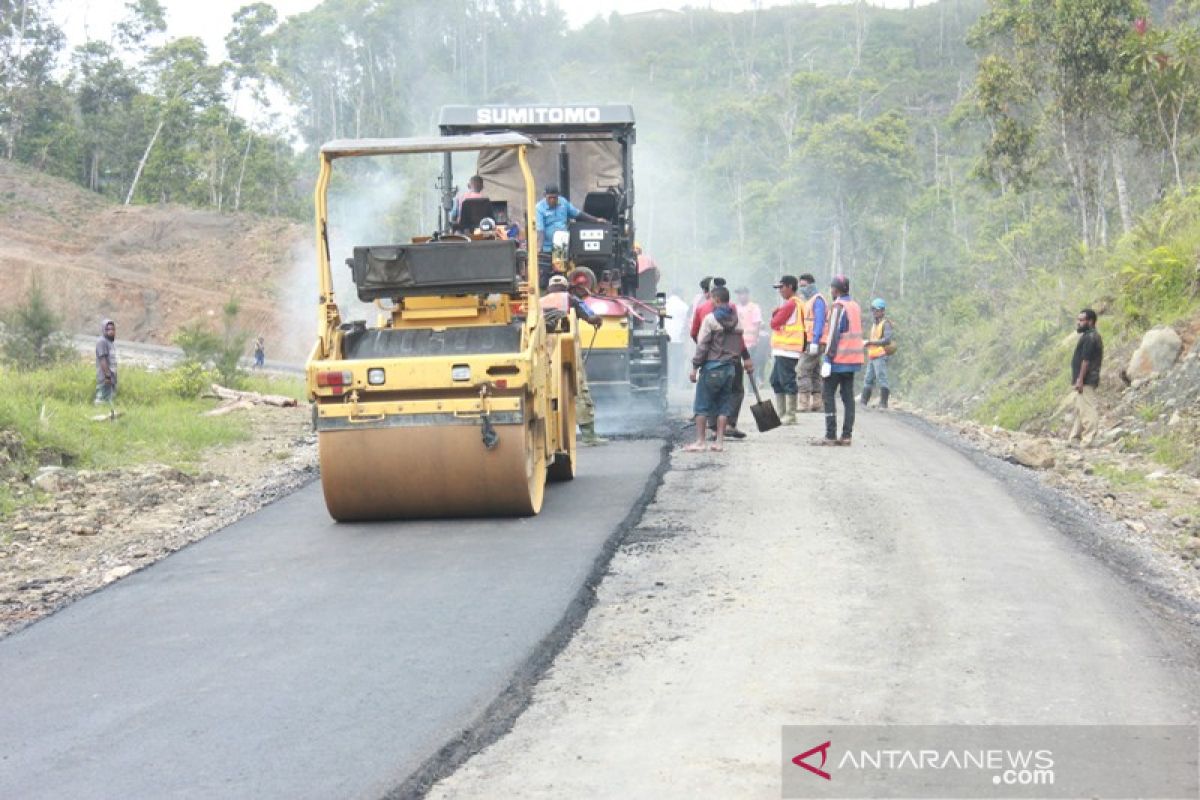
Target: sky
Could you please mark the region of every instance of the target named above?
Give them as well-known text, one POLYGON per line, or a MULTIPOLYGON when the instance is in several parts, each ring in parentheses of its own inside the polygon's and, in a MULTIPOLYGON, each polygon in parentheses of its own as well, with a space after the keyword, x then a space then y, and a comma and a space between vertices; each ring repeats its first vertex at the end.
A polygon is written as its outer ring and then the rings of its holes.
MULTIPOLYGON (((230 26, 233 13, 253 0, 162 0, 168 14, 168 35, 173 36, 198 35, 204 40, 210 54, 216 59, 224 56, 223 39, 230 26)), ((598 15, 605 16, 613 12, 628 13, 666 8, 707 7, 721 11, 746 11, 756 6, 763 7, 792 4, 799 0, 559 0, 559 5, 566 11, 571 26, 577 28, 598 15)), ((88 39, 107 39, 112 26, 122 15, 126 0, 57 0, 56 17, 73 46, 88 39)), ((319 4, 319 0, 268 0, 280 13, 281 17, 306 11, 319 4)), ((910 0, 867 0, 872 5, 906 9, 910 0)), ((840 0, 812 0, 817 5, 831 4, 840 0)), ((917 0, 917 5, 924 5, 932 0, 917 0)))

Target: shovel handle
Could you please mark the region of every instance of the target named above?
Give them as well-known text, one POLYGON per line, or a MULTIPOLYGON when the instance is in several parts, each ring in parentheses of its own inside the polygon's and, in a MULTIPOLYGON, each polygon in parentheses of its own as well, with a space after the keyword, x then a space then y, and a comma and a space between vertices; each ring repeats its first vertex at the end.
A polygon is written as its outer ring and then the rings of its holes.
POLYGON ((753 373, 746 373, 745 376, 749 382, 753 391, 757 403, 762 403, 762 399, 755 379, 754 378, 753 373))

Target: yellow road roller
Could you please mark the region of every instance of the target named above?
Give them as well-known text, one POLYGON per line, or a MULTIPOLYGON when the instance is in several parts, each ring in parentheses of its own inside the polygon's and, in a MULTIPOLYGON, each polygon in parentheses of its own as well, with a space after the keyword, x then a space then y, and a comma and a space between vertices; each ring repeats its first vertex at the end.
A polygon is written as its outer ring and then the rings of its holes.
POLYGON ((319 282, 318 337, 305 369, 318 440, 321 478, 327 510, 338 521, 440 517, 533 515, 541 510, 546 480, 571 480, 576 470, 575 391, 580 354, 574 314, 546 322, 540 312, 537 265, 518 242, 488 224, 467 230, 440 221, 436 231, 401 242, 354 244, 344 255, 359 302, 375 305, 375 321, 345 320, 334 292, 330 247, 328 197, 335 161, 364 157, 495 152, 507 151, 520 162, 529 209, 534 208, 534 185, 526 154, 537 143, 518 133, 493 133, 451 137, 336 140, 322 146, 315 196, 319 282))

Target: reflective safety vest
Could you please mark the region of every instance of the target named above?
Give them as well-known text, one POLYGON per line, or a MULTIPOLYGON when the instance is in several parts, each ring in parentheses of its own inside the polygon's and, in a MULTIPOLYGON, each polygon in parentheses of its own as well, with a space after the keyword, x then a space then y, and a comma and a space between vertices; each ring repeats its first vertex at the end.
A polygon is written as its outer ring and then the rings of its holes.
MULTIPOLYGON (((818 298, 824 300, 824 296, 817 292, 805 302, 805 326, 806 342, 810 343, 814 341, 815 324, 815 305, 818 298)), ((827 311, 829 307, 828 301, 825 304, 827 311)))
POLYGON ((543 311, 548 310, 555 310, 564 314, 568 313, 570 306, 570 297, 568 292, 564 291, 557 291, 555 292, 548 292, 540 297, 540 305, 543 311))
POLYGON ((828 345, 831 337, 835 309, 841 308, 848 320, 847 330, 840 335, 836 354, 830 360, 835 364, 863 364, 865 360, 861 320, 861 310, 856 301, 839 298, 829 305, 826 327, 822 337, 822 343, 828 345))
MULTIPOLYGON (((881 345, 870 345, 867 349, 867 357, 872 360, 895 353, 896 348, 894 341, 885 346, 881 345)), ((884 323, 889 321, 885 319, 873 324, 868 338, 871 340, 878 340, 883 338, 884 334, 884 323)), ((893 326, 893 337, 894 335, 894 324, 893 326)))
POLYGON ((787 323, 779 330, 772 330, 771 341, 771 348, 798 353, 804 352, 806 324, 803 302, 796 295, 788 299, 794 306, 793 319, 787 323))

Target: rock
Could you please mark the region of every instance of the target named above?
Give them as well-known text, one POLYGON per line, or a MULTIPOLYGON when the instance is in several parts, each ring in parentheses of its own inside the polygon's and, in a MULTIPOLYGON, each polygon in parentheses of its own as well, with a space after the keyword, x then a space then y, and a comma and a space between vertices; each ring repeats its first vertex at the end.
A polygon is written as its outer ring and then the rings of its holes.
POLYGON ((1148 529, 1147 525, 1139 520, 1134 520, 1128 519, 1123 522, 1131 530, 1140 534, 1145 534, 1148 529))
POLYGON ((1171 414, 1171 416, 1166 424, 1170 427, 1177 426, 1181 421, 1181 417, 1179 411, 1177 410, 1171 414))
POLYGON ((53 493, 62 492, 67 486, 63 468, 59 466, 48 466, 40 468, 32 482, 35 487, 42 491, 53 493))
POLYGON ((1035 469, 1047 469, 1054 466, 1055 458, 1053 450, 1049 442, 1044 439, 1030 439, 1018 443, 1012 453, 1013 460, 1024 466, 1035 469))
POLYGON ((1146 332, 1139 346, 1131 356, 1126 372, 1136 387, 1138 379, 1150 379, 1153 375, 1164 373, 1174 364, 1182 348, 1182 340, 1174 330, 1168 327, 1156 327, 1146 332))
POLYGON ((1192 536, 1184 543, 1183 548, 1190 553, 1193 557, 1200 558, 1200 536, 1192 536))
POLYGON ((120 579, 134 572, 134 567, 129 565, 120 565, 109 570, 105 573, 102 579, 106 584, 120 579))
POLYGON ((1192 517, 1188 515, 1180 515, 1175 517, 1171 521, 1172 525, 1177 528, 1186 528, 1190 526, 1192 522, 1192 517))
POLYGON ((1170 473, 1165 470, 1157 470, 1146 475, 1146 480, 1151 481, 1158 481, 1168 477, 1170 473))

